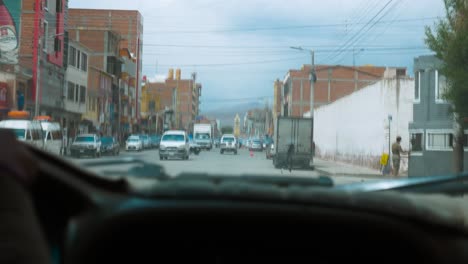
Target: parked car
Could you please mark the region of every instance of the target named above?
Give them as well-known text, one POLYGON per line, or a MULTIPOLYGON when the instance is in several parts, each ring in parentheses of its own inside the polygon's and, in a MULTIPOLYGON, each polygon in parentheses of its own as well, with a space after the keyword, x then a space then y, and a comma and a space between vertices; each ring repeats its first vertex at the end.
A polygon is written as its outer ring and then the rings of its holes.
POLYGON ((261 140, 259 139, 253 139, 251 143, 249 149, 251 151, 263 151, 263 144, 261 140))
POLYGON ((140 135, 141 141, 142 139, 143 149, 148 149, 152 146, 151 145, 150 139, 148 135, 140 135))
POLYGON ((120 145, 117 140, 113 137, 109 136, 105 136, 101 138, 101 153, 104 154, 109 154, 114 156, 119 155, 120 151, 120 145))
POLYGON ((40 121, 18 120, 4 120, 0 122, 0 128, 12 130, 18 140, 34 146, 41 149, 44 148, 44 139, 43 132, 40 121))
POLYGON ((159 156, 160 160, 176 157, 186 160, 189 160, 190 149, 188 136, 185 131, 169 130, 164 133, 161 139, 159 151, 159 156))
POLYGON ((159 148, 161 137, 158 135, 152 135, 148 138, 150 138, 150 143, 152 148, 159 148))
POLYGON ((99 135, 95 134, 83 134, 76 136, 70 148, 70 152, 72 157, 75 157, 80 158, 81 156, 85 156, 100 157, 101 155, 101 141, 99 135))
POLYGON ((126 151, 132 151, 130 150, 141 151, 143 148, 143 142, 140 136, 136 135, 132 135, 127 139, 126 144, 126 151))
POLYGON ((224 152, 233 152, 236 156, 238 148, 237 145, 237 141, 234 135, 230 134, 224 134, 221 139, 220 150, 220 154, 224 154, 224 152))

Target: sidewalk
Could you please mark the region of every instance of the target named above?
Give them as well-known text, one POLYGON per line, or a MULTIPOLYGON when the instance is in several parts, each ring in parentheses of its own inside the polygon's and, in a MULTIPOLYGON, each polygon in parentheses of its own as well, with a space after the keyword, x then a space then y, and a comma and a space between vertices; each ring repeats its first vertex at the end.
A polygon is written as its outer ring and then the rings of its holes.
MULTIPOLYGON (((314 169, 318 172, 327 176, 357 176, 373 178, 388 179, 395 179, 395 177, 388 175, 382 175, 381 171, 365 167, 358 166, 346 163, 341 162, 324 160, 319 158, 314 157, 314 169)), ((400 174, 397 178, 408 177, 404 174, 400 174)))

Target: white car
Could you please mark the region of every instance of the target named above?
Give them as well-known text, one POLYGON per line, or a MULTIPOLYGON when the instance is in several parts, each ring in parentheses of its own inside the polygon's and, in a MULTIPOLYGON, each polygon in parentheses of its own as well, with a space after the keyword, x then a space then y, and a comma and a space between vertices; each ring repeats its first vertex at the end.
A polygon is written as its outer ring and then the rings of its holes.
POLYGON ((237 155, 238 145, 236 144, 238 144, 237 140, 234 135, 230 134, 226 134, 224 135, 223 135, 220 142, 221 142, 220 147, 220 154, 224 154, 224 152, 232 152, 236 155, 237 155))
POLYGON ((134 135, 132 135, 127 139, 125 147, 126 151, 132 151, 130 150, 141 151, 143 148, 143 142, 140 136, 134 135))
POLYGON ((83 134, 76 136, 76 137, 70 148, 71 156, 74 157, 80 158, 81 156, 85 156, 100 157, 101 155, 101 141, 99 135, 95 134, 83 134))
POLYGON ((176 157, 186 160, 190 159, 189 158, 190 150, 190 146, 188 137, 185 131, 171 130, 164 133, 161 139, 159 149, 159 156, 160 160, 176 157))

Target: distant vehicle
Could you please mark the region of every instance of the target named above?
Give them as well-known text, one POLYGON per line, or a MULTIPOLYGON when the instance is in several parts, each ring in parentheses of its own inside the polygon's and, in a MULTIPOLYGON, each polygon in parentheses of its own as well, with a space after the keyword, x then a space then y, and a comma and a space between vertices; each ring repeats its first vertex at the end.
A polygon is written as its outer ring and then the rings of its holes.
POLYGON ((160 160, 176 157, 180 158, 184 160, 189 160, 190 148, 188 136, 185 131, 169 130, 164 133, 161 139, 159 150, 159 156, 160 160))
POLYGON ((234 135, 230 134, 224 134, 221 139, 220 150, 220 154, 224 154, 224 152, 233 152, 236 156, 237 154, 238 149, 237 145, 237 141, 234 135))
POLYGON ((119 155, 120 151, 120 145, 117 140, 113 137, 109 136, 105 136, 101 138, 101 153, 104 154, 109 154, 114 156, 119 155))
POLYGON ((253 139, 250 145, 249 150, 252 151, 263 151, 263 144, 261 140, 259 139, 253 139))
POLYGON ((159 148, 161 137, 158 135, 151 135, 150 137, 150 141, 152 148, 159 148))
POLYGON ((143 142, 140 136, 138 135, 130 135, 126 142, 126 148, 125 146, 126 151, 133 151, 131 150, 137 151, 141 151, 143 148, 143 142))
POLYGON ((95 158, 101 156, 101 141, 99 135, 95 134, 82 134, 77 136, 76 136, 70 148, 71 156, 74 157, 79 158, 82 156, 91 156, 95 158))
POLYGON ((151 145, 150 139, 148 135, 140 135, 140 137, 142 141, 143 145, 143 149, 148 149, 152 146, 151 145))
POLYGON ((220 140, 222 139, 218 138, 215 138, 214 140, 214 144, 215 148, 219 148, 220 146, 220 140))
POLYGON ((189 138, 189 143, 190 153, 194 153, 195 155, 199 155, 200 151, 201 153, 201 147, 192 139, 194 138, 189 138))
POLYGON ((278 117, 277 122, 274 141, 275 143, 275 151, 273 161, 275 168, 279 168, 289 166, 300 166, 304 168, 309 168, 311 163, 313 162, 313 119, 309 118, 285 117, 278 117))
POLYGON ((63 148, 63 139, 62 130, 59 122, 41 122, 41 126, 43 131, 44 139, 44 150, 45 150, 51 153, 58 155, 62 154, 63 148))
POLYGON ((44 147, 44 142, 43 131, 41 125, 39 121, 19 120, 4 120, 0 122, 0 128, 12 130, 18 140, 27 143, 41 149, 45 148, 44 147))
POLYGON ((194 141, 203 148, 211 151, 213 142, 212 141, 212 126, 209 124, 194 124, 193 132, 194 136, 194 141))

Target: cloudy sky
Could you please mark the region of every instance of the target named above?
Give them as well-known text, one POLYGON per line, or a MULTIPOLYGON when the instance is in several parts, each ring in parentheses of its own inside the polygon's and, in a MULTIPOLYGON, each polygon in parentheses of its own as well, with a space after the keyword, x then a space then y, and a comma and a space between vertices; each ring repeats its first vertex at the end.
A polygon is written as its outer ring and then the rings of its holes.
POLYGON ((272 100, 273 92, 273 81, 277 78, 283 78, 288 69, 300 68, 302 64, 310 63, 310 55, 306 52, 290 49, 292 45, 316 50, 316 64, 330 64, 353 65, 353 53, 357 65, 370 64, 378 66, 403 66, 412 71, 413 58, 419 55, 431 53, 424 46, 424 25, 433 25, 436 18, 444 15, 443 0, 329 0, 325 1, 307 0, 278 1, 274 0, 130 0, 70 0, 70 8, 124 9, 139 10, 144 18, 143 73, 152 79, 162 75, 167 75, 168 68, 182 68, 182 78, 188 78, 191 72, 197 72, 198 80, 203 86, 201 111, 206 111, 246 102, 272 100))

